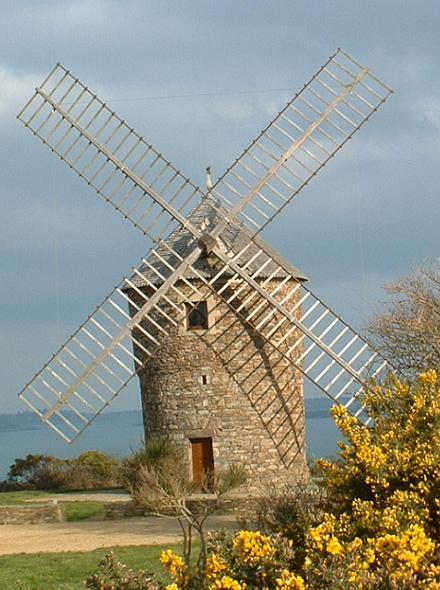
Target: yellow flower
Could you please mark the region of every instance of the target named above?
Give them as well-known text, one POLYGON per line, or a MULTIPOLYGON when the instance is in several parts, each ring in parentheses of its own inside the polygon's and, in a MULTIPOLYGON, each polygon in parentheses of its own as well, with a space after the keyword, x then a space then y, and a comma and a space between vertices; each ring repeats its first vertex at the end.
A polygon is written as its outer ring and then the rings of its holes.
POLYGON ((189 574, 188 568, 181 556, 174 554, 170 549, 161 553, 160 558, 161 564, 167 567, 171 577, 175 579, 178 584, 182 585, 187 583, 189 574))
POLYGON ((312 565, 312 560, 307 556, 304 561, 304 568, 306 569, 310 569, 312 565))
POLYGON ((264 535, 257 531, 239 531, 235 536, 233 543, 233 547, 243 562, 249 565, 255 565, 259 563, 263 560, 271 560, 275 555, 276 551, 275 547, 271 544, 271 540, 268 536, 264 535))
POLYGON ((336 537, 332 535, 328 542, 326 544, 326 551, 331 555, 338 555, 342 553, 343 552, 343 548, 342 546, 336 537))
POLYGON ((305 586, 304 581, 302 577, 293 573, 286 569, 285 568, 282 572, 280 577, 276 579, 276 590, 305 590, 305 586))
POLYGON ((227 566, 220 556, 214 553, 207 557, 205 569, 205 574, 208 579, 212 579, 216 577, 216 575, 223 572, 227 570, 227 566))
POLYGON ((308 538, 310 545, 321 551, 325 549, 327 544, 332 538, 335 526, 335 517, 329 514, 325 514, 323 521, 320 525, 310 529, 308 533, 308 538))
POLYGON ((399 548, 400 544, 398 539, 396 535, 388 534, 379 538, 376 542, 376 546, 375 548, 378 553, 383 554, 390 554, 399 548))
POLYGON ((222 578, 217 579, 209 585, 208 590, 245 590, 247 586, 245 583, 240 583, 229 576, 228 575, 220 577, 222 578))
POLYGON ((374 550, 370 547, 365 550, 364 555, 365 559, 368 564, 372 564, 375 560, 375 554, 374 550))
POLYGON ((419 382, 422 384, 436 384, 437 382, 437 372, 435 369, 431 369, 419 375, 419 382))
POLYGON ((361 548, 363 544, 361 539, 359 537, 355 537, 352 541, 347 544, 346 548, 349 553, 353 553, 357 551, 361 548))
POLYGON ((395 564, 393 575, 396 580, 400 576, 399 571, 404 572, 417 572, 424 557, 434 552, 435 548, 435 544, 426 534, 423 528, 419 525, 411 525, 408 529, 399 534, 388 534, 376 540, 375 548, 378 558, 392 559, 395 564))

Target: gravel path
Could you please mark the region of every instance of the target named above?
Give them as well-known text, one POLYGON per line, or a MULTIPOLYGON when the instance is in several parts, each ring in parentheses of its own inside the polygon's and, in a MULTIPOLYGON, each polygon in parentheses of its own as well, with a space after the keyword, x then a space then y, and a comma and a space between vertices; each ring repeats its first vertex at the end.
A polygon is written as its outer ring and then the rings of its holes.
MULTIPOLYGON (((122 546, 175 543, 180 541, 180 529, 177 522, 173 519, 154 517, 144 517, 110 521, 93 521, 40 524, 0 525, 0 555, 23 553, 58 552, 69 551, 78 552, 113 546, 122 546)), ((236 519, 232 516, 215 516, 208 519, 207 528, 212 530, 224 528, 237 529, 236 519)))

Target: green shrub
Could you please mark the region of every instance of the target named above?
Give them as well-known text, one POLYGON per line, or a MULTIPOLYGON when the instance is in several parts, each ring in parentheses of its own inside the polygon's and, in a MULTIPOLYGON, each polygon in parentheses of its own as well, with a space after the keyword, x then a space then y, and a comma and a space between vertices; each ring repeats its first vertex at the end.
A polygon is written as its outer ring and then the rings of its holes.
POLYGON ((297 486, 295 487, 287 487, 281 490, 277 489, 270 492, 264 497, 260 499, 257 505, 256 516, 257 528, 267 534, 280 534, 292 542, 292 566, 300 568, 304 561, 305 555, 306 537, 310 527, 317 525, 322 515, 322 502, 320 490, 316 487, 306 486, 297 486))
POLYGON ((94 489, 119 485, 119 464, 117 460, 107 454, 97 451, 88 451, 73 459, 59 459, 55 457, 46 455, 28 455, 24 458, 17 458, 9 470, 8 477, 9 486, 17 486, 21 489, 54 490, 58 491, 84 489, 94 489))
POLYGON ((110 552, 106 556, 99 564, 98 573, 88 576, 85 581, 85 587, 95 590, 158 590, 164 586, 155 581, 152 575, 142 570, 140 570, 136 573, 127 566, 118 560, 114 553, 110 552))
POLYGON ((130 491, 139 484, 139 474, 142 467, 152 468, 156 468, 164 461, 169 458, 177 457, 178 453, 169 441, 162 439, 150 439, 145 445, 138 449, 133 451, 129 456, 122 461, 120 468, 120 479, 125 488, 130 491))
POLYGON ((119 461, 113 457, 105 453, 96 450, 84 452, 77 458, 77 465, 80 467, 86 468, 95 481, 96 486, 105 487, 111 487, 119 483, 119 461))
POLYGON ((33 489, 33 485, 27 482, 22 482, 10 480, 4 480, 0 482, 0 493, 13 492, 17 492, 31 490, 33 489))

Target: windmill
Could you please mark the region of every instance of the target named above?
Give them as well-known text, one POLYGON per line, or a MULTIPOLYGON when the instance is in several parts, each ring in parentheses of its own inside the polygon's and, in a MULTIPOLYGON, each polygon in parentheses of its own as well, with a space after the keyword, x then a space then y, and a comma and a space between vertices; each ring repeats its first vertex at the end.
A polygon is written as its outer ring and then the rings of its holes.
POLYGON ((371 378, 380 379, 391 370, 385 359, 305 285, 305 277, 263 240, 260 234, 386 100, 392 91, 365 67, 339 48, 240 156, 206 192, 201 191, 68 70, 57 64, 17 117, 89 185, 146 236, 146 254, 20 393, 19 397, 67 442, 73 441, 137 374, 140 379, 147 436, 171 431, 192 443, 192 460, 212 466, 214 450, 220 463, 222 457, 254 460, 254 466, 266 464, 273 477, 281 465, 287 471, 305 471, 304 440, 303 377, 335 402, 344 404, 355 417, 367 421, 358 394, 371 378), (237 421, 234 436, 243 436, 248 443, 234 447, 218 420, 230 423, 231 417, 237 421), (266 433, 255 448, 251 442, 256 433, 243 434, 249 425, 266 433), (205 415, 204 428, 191 426, 191 417, 205 415), (188 420, 186 434, 179 420, 188 420), (222 411, 227 394, 230 406, 222 411), (229 391, 221 390, 227 380, 229 391), (174 382, 177 366, 179 383, 174 382))

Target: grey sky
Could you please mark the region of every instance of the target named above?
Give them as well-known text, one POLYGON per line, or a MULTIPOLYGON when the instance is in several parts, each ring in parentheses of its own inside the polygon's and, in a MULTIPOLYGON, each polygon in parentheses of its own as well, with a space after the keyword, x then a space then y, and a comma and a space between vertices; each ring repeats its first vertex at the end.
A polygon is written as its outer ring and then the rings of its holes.
MULTIPOLYGON (((279 1, 148 1, 134 0, 16 1, 0 0, 0 193, 2 214, 0 218, 0 372, 2 379, 0 412, 23 409, 16 399, 17 391, 144 253, 143 239, 14 119, 18 111, 57 60, 72 70, 179 168, 202 184, 205 165, 210 163, 217 178, 295 91, 283 91, 225 95, 242 90, 299 89, 338 46, 342 46, 395 89, 395 95, 266 233, 266 238, 310 277, 312 289, 345 318, 362 328, 364 317, 383 296, 382 285, 407 272, 409 266, 439 255, 440 57, 438 36, 440 17, 439 1, 279 1), (151 99, 145 97, 193 95, 218 92, 217 96, 151 99)), ((135 390, 127 393, 114 407, 136 407, 138 403, 135 390)))

